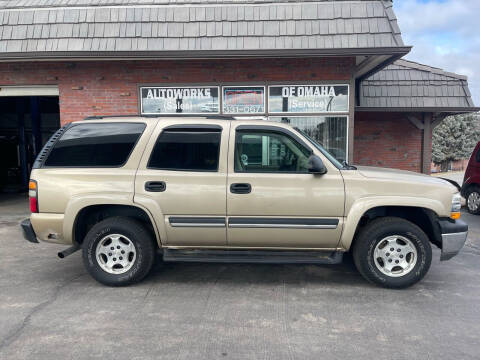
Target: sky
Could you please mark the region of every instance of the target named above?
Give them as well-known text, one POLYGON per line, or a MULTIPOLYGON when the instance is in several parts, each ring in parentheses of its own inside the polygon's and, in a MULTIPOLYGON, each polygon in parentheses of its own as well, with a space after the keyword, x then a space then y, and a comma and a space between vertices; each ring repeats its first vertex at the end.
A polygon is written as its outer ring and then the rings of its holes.
POLYGON ((394 7, 405 44, 413 46, 413 50, 404 58, 428 65, 441 68, 448 71, 468 76, 469 86, 476 106, 480 106, 480 32, 479 28, 480 18, 480 0, 393 0, 394 7))

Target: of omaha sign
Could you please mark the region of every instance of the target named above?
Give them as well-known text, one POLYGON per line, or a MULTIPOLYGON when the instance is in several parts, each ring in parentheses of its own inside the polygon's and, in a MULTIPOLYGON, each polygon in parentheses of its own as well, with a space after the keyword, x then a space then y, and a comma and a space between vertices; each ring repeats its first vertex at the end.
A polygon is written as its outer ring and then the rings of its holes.
POLYGON ((269 113, 312 113, 335 112, 348 112, 348 101, 349 89, 348 85, 304 85, 300 86, 295 85, 291 86, 269 86, 269 113))
POLYGON ((329 96, 336 97, 335 88, 332 86, 283 86, 282 89, 282 97, 292 97, 296 96, 301 97, 312 97, 329 96))

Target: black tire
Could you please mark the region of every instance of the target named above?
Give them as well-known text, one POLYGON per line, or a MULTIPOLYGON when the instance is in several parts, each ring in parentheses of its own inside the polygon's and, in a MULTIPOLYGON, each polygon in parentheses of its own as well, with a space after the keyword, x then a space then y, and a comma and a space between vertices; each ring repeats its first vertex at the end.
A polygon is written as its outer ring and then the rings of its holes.
POLYGON ((99 282, 105 285, 112 286, 126 286, 140 281, 149 273, 154 263, 156 255, 156 245, 150 232, 139 222, 131 218, 125 217, 113 217, 104 220, 93 226, 87 234, 82 245, 83 251, 83 259, 84 265, 92 277, 99 282), (102 268, 95 254, 98 243, 110 234, 117 234, 122 235, 129 239, 134 245, 136 254, 131 266, 126 272, 119 274, 113 274, 108 272, 102 268))
POLYGON ((373 283, 388 288, 395 288, 397 289, 409 287, 421 280, 426 274, 430 268, 432 257, 432 249, 427 235, 416 225, 404 219, 393 217, 386 217, 377 219, 366 225, 354 242, 353 247, 353 255, 355 266, 364 278, 373 283), (377 245, 384 239, 394 235, 399 235, 406 238, 415 246, 417 253, 416 263, 410 271, 403 276, 395 277, 384 274, 377 266, 374 259, 374 252, 377 245))
POLYGON ((468 212, 475 215, 479 215, 480 213, 480 206, 479 206, 475 209, 471 208, 471 206, 469 206, 469 197, 473 194, 478 194, 476 195, 480 196, 480 187, 473 185, 468 188, 466 192, 466 196, 467 208, 468 212))

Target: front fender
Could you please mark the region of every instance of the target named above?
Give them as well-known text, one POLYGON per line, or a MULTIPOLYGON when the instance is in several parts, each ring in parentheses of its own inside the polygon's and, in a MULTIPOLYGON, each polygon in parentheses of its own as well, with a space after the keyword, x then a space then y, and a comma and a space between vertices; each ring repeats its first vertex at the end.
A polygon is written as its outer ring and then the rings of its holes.
POLYGON ((361 218, 368 211, 376 207, 393 206, 414 207, 428 209, 437 214, 443 214, 445 210, 443 205, 440 201, 428 198, 391 196, 376 196, 357 199, 350 208, 344 222, 344 226, 339 245, 339 247, 349 250, 351 246, 353 239, 361 218))

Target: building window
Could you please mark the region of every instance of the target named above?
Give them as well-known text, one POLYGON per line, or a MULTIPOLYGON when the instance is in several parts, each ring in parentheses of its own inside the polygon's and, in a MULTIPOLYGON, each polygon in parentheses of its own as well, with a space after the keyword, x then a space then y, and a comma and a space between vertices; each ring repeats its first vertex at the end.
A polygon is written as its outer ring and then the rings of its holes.
POLYGON ((56 143, 45 162, 45 166, 58 167, 119 167, 125 164, 137 141, 143 132, 146 124, 138 123, 90 123, 74 125, 65 132, 56 143))
POLYGON ((223 94, 222 105, 224 114, 261 114, 265 112, 265 87, 261 86, 254 87, 244 86, 236 86, 234 87, 223 87, 223 94))
POLYGON ((340 112, 349 112, 349 85, 282 85, 280 86, 269 86, 269 113, 317 113, 340 112))
POLYGON ((306 148, 291 137, 281 133, 266 131, 242 130, 236 132, 235 159, 234 167, 236 172, 250 172, 257 173, 261 172, 298 173, 308 173, 308 160, 311 153, 310 149, 306 148))
POLYGON ((219 114, 219 87, 140 87, 141 103, 141 114, 219 114))
POLYGON ((228 85, 223 86, 209 86, 163 87, 153 86, 140 88, 141 108, 142 114, 195 114, 199 115, 218 114, 234 116, 263 117, 276 121, 288 123, 299 128, 321 144, 340 162, 347 160, 347 137, 350 88, 348 84, 325 84, 245 85, 228 85))
POLYGON ((186 171, 218 171, 219 154, 221 133, 222 132, 208 129, 204 130, 200 129, 180 129, 168 130, 162 132, 159 137, 153 150, 148 164, 148 168, 167 170, 186 171))
POLYGON ((283 116, 281 117, 269 117, 270 120, 289 124, 294 127, 298 128, 317 141, 340 162, 346 161, 347 157, 347 122, 348 118, 345 116, 283 116))

